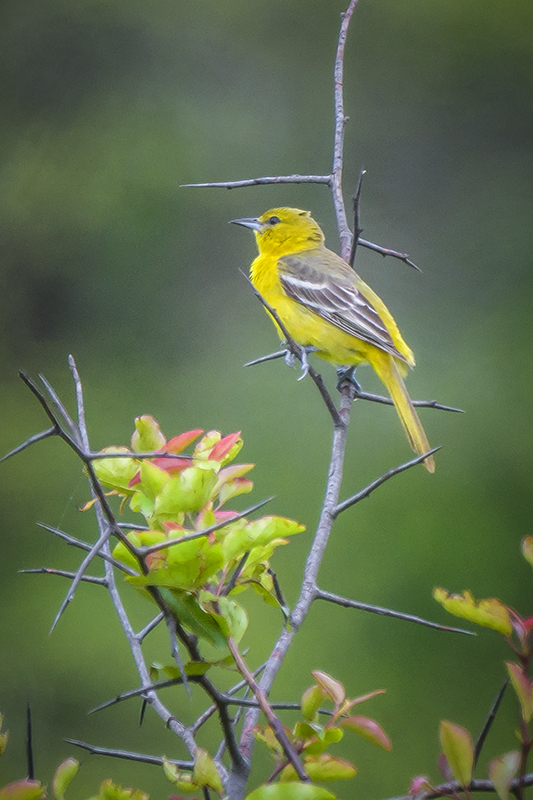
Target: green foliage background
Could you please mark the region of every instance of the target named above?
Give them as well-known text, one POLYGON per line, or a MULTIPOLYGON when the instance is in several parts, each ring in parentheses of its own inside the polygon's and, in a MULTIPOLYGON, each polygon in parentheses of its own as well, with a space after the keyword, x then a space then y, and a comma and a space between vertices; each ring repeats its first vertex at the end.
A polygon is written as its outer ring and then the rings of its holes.
MULTIPOLYGON (((256 499, 275 493, 272 511, 303 521, 310 530, 275 557, 274 565, 290 602, 294 602, 303 562, 322 498, 330 441, 330 422, 313 386, 279 362, 244 370, 242 363, 278 347, 274 330, 240 274, 255 254, 252 238, 226 221, 284 204, 312 209, 335 249, 336 233, 330 198, 325 187, 284 186, 228 191, 179 189, 181 183, 299 172, 329 172, 332 146, 332 66, 342 2, 317 0, 115 1, 4 0, 0 13, 0 116, 2 124, 0 183, 0 448, 3 453, 47 425, 40 408, 17 378, 17 368, 44 374, 73 408, 66 354, 74 353, 84 381, 92 446, 127 443, 137 414, 153 413, 169 436, 193 427, 244 431, 244 459, 255 462, 256 499)), ((533 229, 531 224, 533 7, 528 0, 440 0, 360 0, 349 34, 345 68, 347 127, 345 185, 348 196, 361 166, 368 169, 361 210, 365 237, 411 254, 425 274, 360 251, 356 268, 389 305, 419 362, 408 383, 411 394, 463 407, 465 416, 422 412, 430 443, 444 445, 433 477, 421 468, 396 479, 338 521, 321 577, 322 587, 351 597, 448 622, 430 595, 434 585, 500 598, 530 614, 530 569, 518 554, 519 539, 530 530, 532 449, 530 356, 533 229)), ((72 569, 80 556, 34 525, 39 520, 94 540, 93 520, 76 510, 89 496, 79 465, 60 443, 48 440, 1 467, 2 508, 0 705, 12 734, 2 781, 24 774, 23 719, 27 698, 34 713, 37 771, 45 782, 60 759, 74 752, 62 737, 180 758, 181 746, 151 713, 140 730, 135 702, 87 718, 87 709, 138 683, 108 601, 98 587, 83 586, 51 639, 47 632, 68 584, 61 579, 17 575, 18 569, 43 565, 72 569)), ((501 682, 504 647, 490 631, 464 638, 370 615, 321 605, 313 610, 274 689, 275 699, 295 699, 311 681, 310 670, 319 667, 345 682, 349 695, 387 688, 368 708, 394 740, 390 755, 348 738, 340 749, 361 768, 355 784, 335 787, 341 797, 381 797, 406 791, 410 777, 423 771, 436 780, 437 721, 444 717, 478 731, 501 682)), ((410 455, 400 425, 390 409, 358 403, 353 412, 343 494, 350 494, 410 455)), ((87 757, 70 797, 108 776, 164 797, 172 788, 156 768, 87 757)), ((280 628, 279 614, 259 603, 250 607, 256 629, 247 635, 250 662, 258 665, 280 628)), ((513 748, 514 700, 510 696, 487 746, 487 756, 513 748)), ((176 712, 192 719, 194 711, 183 693, 167 699, 176 712)), ((364 388, 379 389, 370 370, 360 370, 364 388)), ((219 732, 213 723, 203 743, 214 747, 219 732)), ((152 656, 163 659, 162 640, 154 636, 152 656)), ((132 597, 140 625, 147 611, 132 597)), ((256 779, 261 780, 268 763, 259 758, 256 779)))

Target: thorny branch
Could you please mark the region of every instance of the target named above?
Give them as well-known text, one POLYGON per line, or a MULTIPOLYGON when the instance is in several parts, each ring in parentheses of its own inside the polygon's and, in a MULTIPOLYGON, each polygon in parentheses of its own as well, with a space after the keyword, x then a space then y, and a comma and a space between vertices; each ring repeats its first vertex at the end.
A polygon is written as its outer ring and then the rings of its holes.
MULTIPOLYGON (((36 571, 63 575, 71 580, 69 591, 54 622, 56 624, 81 581, 96 582, 107 587, 131 650, 141 682, 140 688, 123 694, 99 708, 139 694, 182 741, 193 760, 197 751, 195 734, 210 716, 217 711, 223 731, 224 740, 216 763, 231 800, 242 800, 250 771, 254 728, 262 710, 302 781, 308 778, 272 708, 297 708, 298 704, 269 703, 267 699, 278 671, 313 602, 318 599, 403 619, 432 627, 462 633, 469 631, 438 625, 414 616, 360 603, 318 589, 317 577, 334 521, 340 512, 356 503, 388 479, 419 463, 427 454, 390 471, 358 493, 339 504, 348 426, 354 399, 391 404, 391 399, 360 391, 354 384, 346 381, 340 386, 341 396, 338 409, 318 373, 310 366, 308 370, 322 397, 333 421, 333 440, 324 502, 312 545, 306 561, 300 595, 290 617, 290 626, 284 627, 267 661, 253 673, 249 671, 234 643, 230 642, 233 655, 245 679, 226 693, 218 691, 205 674, 186 679, 177 648, 179 640, 193 661, 202 660, 195 638, 187 634, 165 604, 163 593, 155 587, 147 587, 161 612, 138 634, 134 631, 117 588, 113 567, 131 573, 131 569, 119 564, 111 557, 109 540, 113 536, 120 540, 137 560, 141 574, 147 572, 145 557, 166 544, 137 548, 130 543, 115 518, 92 466, 93 460, 101 458, 158 458, 162 453, 103 454, 90 451, 85 420, 82 386, 74 360, 70 357, 69 362, 76 390, 78 421, 74 423, 50 384, 41 377, 51 399, 51 405, 32 380, 21 372, 21 377, 40 403, 52 424, 48 429, 32 437, 3 458, 14 455, 42 439, 58 435, 83 461, 89 476, 100 535, 95 545, 88 545, 56 529, 43 526, 73 545, 89 552, 75 574, 43 568, 36 571), (142 651, 143 638, 163 619, 170 625, 174 653, 182 678, 153 684, 142 651), (192 725, 186 726, 172 715, 158 697, 159 688, 180 682, 186 685, 188 680, 198 683, 211 699, 211 705, 192 725), (231 703, 246 708, 239 742, 228 708, 231 703), (96 556, 104 560, 105 578, 96 579, 84 573, 96 556), (236 698, 232 694, 247 686, 251 688, 256 699, 236 698), (221 761, 222 754, 227 747, 231 760, 229 775, 221 761)), ((342 257, 348 260, 352 243, 366 247, 414 266, 406 254, 387 249, 361 238, 358 217, 359 194, 356 192, 355 241, 348 225, 342 191, 342 179, 345 118, 343 102, 343 65, 347 31, 358 0, 351 0, 341 22, 334 68, 334 139, 332 173, 328 175, 289 175, 219 183, 185 184, 186 186, 235 188, 245 186, 290 183, 326 184, 331 190, 339 231, 342 257)), ((90 752, 158 764, 162 761, 155 757, 96 747, 73 740, 68 740, 90 752)), ((288 350, 304 363, 305 354, 291 338, 273 308, 256 292, 259 298, 286 336, 288 350)), ((208 535, 222 525, 216 525, 177 541, 167 541, 166 546, 208 535)), ((431 401, 415 401, 414 405, 460 411, 431 401)), ((285 355, 287 351, 283 350, 249 363, 258 363, 285 355)), ((472 792, 482 783, 485 790, 494 790, 489 781, 472 783, 472 792)), ((192 769, 194 761, 175 762, 183 768, 192 769)), ((186 456, 164 453, 165 458, 190 458, 186 456)), ((241 514, 247 515, 268 501, 264 501, 241 514)), ((448 783, 447 792, 459 788, 448 783)), ((529 785, 527 775, 523 785, 529 785)))

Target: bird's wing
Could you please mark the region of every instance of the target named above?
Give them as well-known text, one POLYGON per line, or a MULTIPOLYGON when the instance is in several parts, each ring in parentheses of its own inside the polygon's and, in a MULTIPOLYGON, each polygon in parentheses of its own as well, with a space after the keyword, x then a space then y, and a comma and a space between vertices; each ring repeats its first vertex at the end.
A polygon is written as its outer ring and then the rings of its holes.
POLYGON ((308 251, 292 256, 284 256, 278 260, 278 274, 282 287, 287 295, 320 317, 349 334, 373 345, 407 362, 406 358, 398 350, 384 322, 372 304, 357 287, 358 275, 338 256, 325 248, 318 253, 308 251))

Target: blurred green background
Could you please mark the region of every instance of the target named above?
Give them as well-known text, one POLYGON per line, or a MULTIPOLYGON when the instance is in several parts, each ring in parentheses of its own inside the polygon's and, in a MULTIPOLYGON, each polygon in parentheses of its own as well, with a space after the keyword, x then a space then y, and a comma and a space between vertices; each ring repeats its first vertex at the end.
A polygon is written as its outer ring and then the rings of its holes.
MULTIPOLYGON (((253 237, 226 222, 283 204, 312 209, 334 249, 338 242, 330 197, 326 187, 286 186, 228 190, 179 189, 180 183, 330 170, 332 143, 332 68, 340 14, 347 2, 310 0, 153 1, 4 0, 0 12, 0 114, 2 130, 0 181, 0 451, 6 452, 48 424, 37 403, 17 377, 18 368, 45 375, 73 411, 67 354, 74 353, 83 379, 92 446, 128 443, 135 415, 152 413, 169 436, 194 427, 244 431, 243 460, 256 462, 254 501, 275 493, 270 510, 298 519, 308 526, 272 563, 292 604, 322 499, 331 435, 329 419, 312 384, 278 362, 243 370, 243 362, 278 348, 275 331, 239 273, 255 255, 253 237)), ((361 214, 365 238, 410 253, 424 274, 362 250, 356 268, 390 306, 419 363, 408 384, 411 395, 463 407, 466 415, 421 411, 430 442, 443 445, 433 477, 420 468, 399 477, 338 520, 320 578, 323 589, 450 623, 430 594, 435 585, 501 598, 525 614, 531 613, 531 570, 519 554, 519 541, 530 530, 532 450, 530 360, 532 267, 533 5, 527 0, 440 0, 360 0, 348 37, 345 68, 346 144, 345 190, 348 197, 361 166, 367 169, 361 214)), ((87 718, 87 710, 138 682, 108 599, 100 588, 83 585, 51 638, 47 633, 68 584, 60 578, 16 574, 19 569, 44 565, 73 570, 81 557, 34 524, 39 520, 94 542, 94 520, 76 509, 90 496, 78 462, 62 443, 49 439, 2 465, 0 702, 12 739, 2 762, 2 783, 24 775, 24 720, 26 700, 33 706, 37 775, 47 782, 59 760, 74 752, 64 736, 103 745, 183 758, 181 745, 151 712, 140 729, 136 701, 87 718)), ((360 766, 356 783, 332 786, 339 796, 377 798, 405 792, 412 775, 426 773, 437 781, 438 719, 447 718, 478 732, 502 680, 503 644, 489 630, 468 638, 322 604, 313 609, 274 688, 272 699, 296 699, 311 682, 310 669, 323 669, 344 682, 351 696, 386 687, 364 710, 382 723, 395 744, 390 754, 348 736, 337 750, 360 766)), ((343 491, 345 497, 411 455, 400 425, 391 409, 358 402, 352 418, 343 491)), ((77 753, 85 763, 69 797, 86 797, 106 776, 165 798, 173 789, 158 769, 77 753)), ((258 665, 281 628, 275 610, 250 601, 249 662, 258 665)), ((509 695, 485 749, 487 757, 513 748, 516 704, 509 695)), ((178 692, 163 696, 177 713, 191 720, 197 708, 178 692)), ((167 659, 162 634, 149 642, 148 658, 167 659)), ((371 370, 360 369, 363 388, 380 391, 371 370)), ((258 746, 256 782, 271 768, 258 746)), ((201 742, 214 748, 220 732, 213 723, 201 742)), ((135 619, 140 626, 149 612, 132 596, 135 619)))

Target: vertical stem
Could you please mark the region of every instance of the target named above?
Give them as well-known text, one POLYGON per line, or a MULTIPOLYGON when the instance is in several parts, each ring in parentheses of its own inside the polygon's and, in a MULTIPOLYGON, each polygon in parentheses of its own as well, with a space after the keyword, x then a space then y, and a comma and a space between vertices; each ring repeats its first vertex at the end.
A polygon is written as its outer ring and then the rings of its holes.
POLYGON ((348 8, 342 16, 334 68, 334 109, 335 123, 333 164, 331 180, 331 188, 341 243, 341 256, 348 262, 352 243, 352 234, 348 225, 342 191, 342 180, 344 141, 344 130, 347 119, 344 114, 343 91, 344 51, 347 33, 351 17, 359 0, 351 0, 348 8))

